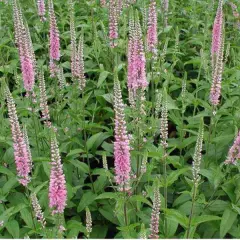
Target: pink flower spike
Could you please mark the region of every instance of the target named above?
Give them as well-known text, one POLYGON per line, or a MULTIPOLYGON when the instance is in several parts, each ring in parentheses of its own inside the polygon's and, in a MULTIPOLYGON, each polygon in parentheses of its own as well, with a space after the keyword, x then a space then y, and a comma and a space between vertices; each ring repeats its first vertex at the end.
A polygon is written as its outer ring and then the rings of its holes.
POLYGON ((213 29, 212 44, 212 48, 211 52, 212 56, 212 83, 210 93, 210 100, 211 104, 215 107, 219 104, 220 100, 221 92, 221 84, 224 65, 223 63, 224 47, 224 23, 222 5, 222 0, 219 0, 219 3, 216 17, 214 23, 213 29))
POLYGON ((110 46, 113 48, 117 46, 116 39, 117 41, 118 35, 118 28, 119 10, 119 5, 117 1, 118 0, 109 0, 109 32, 110 46))
POLYGON ((225 164, 236 164, 238 159, 240 159, 240 131, 239 131, 237 136, 233 144, 228 153, 228 156, 225 162, 225 164))
POLYGON ((215 54, 218 54, 219 50, 220 50, 222 34, 223 26, 223 15, 222 4, 222 0, 219 0, 219 3, 216 16, 214 22, 212 33, 212 44, 211 53, 213 58, 215 54))
POLYGON ((57 23, 55 15, 53 1, 51 0, 49 0, 49 8, 50 26, 49 34, 50 36, 50 60, 54 60, 58 61, 60 58, 60 44, 59 33, 57 25, 57 23))
POLYGON ((21 56, 20 58, 21 64, 22 75, 23 77, 24 87, 26 90, 27 91, 32 91, 34 86, 34 77, 35 79, 34 66, 31 58, 27 53, 25 56, 21 56))
POLYGON ((148 85, 148 83, 146 77, 146 61, 143 43, 142 37, 142 33, 140 24, 138 16, 138 13, 136 12, 135 20, 134 24, 130 17, 129 27, 130 31, 130 35, 128 47, 128 88, 133 90, 134 96, 137 89, 145 89, 148 85))
POLYGON ((44 73, 41 71, 39 74, 39 81, 40 99, 40 107, 42 115, 42 119, 44 120, 44 124, 48 127, 50 128, 51 127, 51 123, 49 111, 47 100, 46 88, 45 84, 44 73))
POLYGON ((57 213, 63 213, 66 205, 67 198, 67 194, 65 176, 63 172, 63 168, 59 151, 57 140, 55 135, 53 134, 51 138, 51 171, 50 175, 49 196, 49 207, 53 209, 52 212, 53 215, 57 213))
POLYGON ((22 132, 20 126, 18 119, 15 103, 13 98, 8 88, 6 86, 5 91, 7 101, 8 113, 11 126, 12 136, 13 141, 14 155, 16 166, 17 173, 18 177, 18 181, 24 186, 27 186, 30 181, 30 177, 29 175, 31 171, 31 165, 32 167, 31 160, 29 154, 28 148, 27 146, 22 132))
POLYGON ((127 132, 125 119, 124 108, 121 91, 120 84, 117 76, 115 76, 114 83, 114 100, 115 122, 115 127, 114 131, 115 135, 114 150, 114 156, 115 174, 116 174, 115 178, 116 182, 119 186, 120 191, 125 191, 129 190, 129 184, 131 167, 130 162, 130 147, 129 140, 127 132))
POLYGON ((151 53, 156 53, 157 49, 157 42, 158 44, 157 35, 157 17, 156 2, 155 0, 151 0, 149 7, 148 24, 147 37, 147 41, 148 51, 153 52, 151 53))
POLYGON ((20 59, 22 75, 24 84, 24 87, 27 92, 28 96, 28 92, 32 92, 33 90, 35 79, 35 56, 32 44, 30 33, 27 25, 25 23, 24 25, 23 17, 18 1, 14 0, 13 3, 14 26, 15 34, 15 40, 18 50, 20 59))
POLYGON ((46 20, 45 15, 46 10, 45 9, 45 0, 37 0, 38 12, 38 16, 39 14, 40 19, 42 22, 46 20))
POLYGON ((154 189, 154 193, 153 204, 151 216, 150 231, 151 232, 149 236, 150 239, 158 239, 159 237, 159 223, 160 207, 161 203, 159 190, 158 187, 155 187, 154 189))

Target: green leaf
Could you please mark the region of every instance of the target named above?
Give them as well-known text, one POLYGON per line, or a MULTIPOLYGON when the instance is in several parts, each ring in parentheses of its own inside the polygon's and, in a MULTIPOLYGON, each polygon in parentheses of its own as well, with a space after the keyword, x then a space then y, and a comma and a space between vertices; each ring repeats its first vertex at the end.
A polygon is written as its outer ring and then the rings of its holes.
POLYGON ((233 203, 235 201, 236 197, 235 191, 235 187, 234 184, 228 183, 225 184, 221 186, 224 191, 225 191, 233 203))
POLYGON ((237 217, 237 213, 232 210, 233 209, 228 208, 224 211, 220 225, 220 238, 224 238, 227 233, 231 228, 233 224, 237 217))
POLYGON ((166 217, 170 219, 179 223, 179 224, 185 228, 187 228, 188 222, 188 218, 180 212, 174 209, 168 209, 164 210, 166 211, 166 217))
POLYGON ((88 150, 92 150, 90 149, 96 150, 97 148, 103 141, 111 136, 111 134, 107 132, 100 132, 90 137, 87 141, 87 146, 88 150))
POLYGON ((37 194, 42 188, 48 184, 48 181, 46 181, 44 182, 38 186, 33 189, 33 192, 37 194))
MULTIPOLYGON (((196 230, 196 226, 192 226, 190 229, 188 238, 192 238, 190 239, 194 238, 194 235, 196 230)), ((182 238, 187 239, 187 232, 186 230, 184 237, 182 238)))
POLYGON ((94 202, 97 196, 97 195, 89 191, 87 192, 85 192, 82 197, 78 206, 77 211, 78 212, 80 212, 85 209, 85 207, 89 206, 92 202, 94 202))
POLYGON ((67 222, 67 228, 68 230, 73 229, 78 229, 78 233, 79 232, 85 233, 86 229, 83 225, 82 222, 80 222, 76 220, 71 220, 67 222))
POLYGON ((126 226, 121 227, 117 227, 118 230, 127 232, 131 231, 136 228, 136 227, 140 225, 140 223, 136 223, 126 226))
POLYGON ((14 186, 18 184, 18 182, 16 178, 17 177, 13 177, 9 179, 4 185, 2 189, 3 194, 6 195, 4 194, 9 194, 11 190, 14 186))
POLYGON ((93 239, 105 239, 108 231, 108 226, 104 225, 94 225, 93 230, 90 236, 92 240, 93 239))
POLYGON ((80 160, 74 159, 76 160, 70 160, 69 162, 73 165, 79 169, 83 172, 85 173, 89 173, 89 168, 87 164, 79 161, 80 160))
POLYGON ((108 102, 112 104, 113 104, 113 94, 109 93, 107 94, 105 94, 100 97, 102 97, 108 102))
POLYGON ((8 222, 6 226, 6 227, 8 231, 12 236, 14 239, 18 239, 19 237, 19 225, 17 221, 15 220, 11 220, 13 221, 8 222))
POLYGON ((22 203, 18 204, 18 205, 14 207, 13 211, 12 211, 10 216, 19 212, 23 209, 27 207, 26 204, 22 203))
POLYGON ((193 217, 192 221, 192 225, 197 225, 201 223, 210 221, 221 220, 221 218, 217 216, 209 215, 201 215, 203 216, 199 216, 193 217))
POLYGON ((178 226, 178 222, 175 221, 171 219, 168 219, 167 222, 167 233, 165 233, 166 237, 169 238, 173 237, 177 230, 178 226))
POLYGON ((130 200, 134 202, 140 202, 145 203, 151 207, 152 207, 152 206, 151 202, 144 197, 145 196, 139 195, 135 195, 131 197, 130 200))
POLYGON ((68 158, 74 155, 79 155, 79 154, 84 152, 84 150, 82 149, 73 149, 75 150, 70 150, 70 152, 68 153, 66 158, 68 158))
POLYGON ((177 198, 175 200, 173 203, 173 207, 175 207, 184 203, 192 199, 191 196, 190 192, 187 193, 185 192, 183 193, 177 198))
POLYGON ((109 207, 111 206, 108 207, 100 208, 99 211, 106 219, 115 224, 118 225, 119 223, 115 215, 114 214, 113 210, 109 207))
POLYGON ((12 172, 8 169, 2 166, 0 166, 0 173, 5 174, 9 176, 14 176, 13 172, 12 172))
MULTIPOLYGON (((186 215, 190 215, 191 211, 191 207, 192 203, 191 201, 188 201, 186 202, 180 206, 179 206, 178 210, 182 213, 184 213, 186 215)), ((203 204, 200 204, 196 202, 194 205, 193 209, 193 213, 194 211, 195 215, 199 215, 203 210, 203 206, 204 208, 203 204)))
POLYGON ((21 216, 22 218, 29 228, 33 229, 33 221, 30 210, 27 208, 22 209, 20 210, 21 216))
POLYGON ((50 163, 48 162, 42 162, 43 169, 45 173, 49 178, 50 175, 50 163))
POLYGON ((208 209, 213 212, 222 212, 229 206, 229 202, 228 202, 221 200, 214 200, 211 202, 209 202, 209 206, 208 209))
POLYGON ((104 71, 100 73, 97 85, 97 88, 99 88, 107 77, 108 77, 109 73, 110 72, 104 71))
POLYGON ((100 194, 96 199, 96 200, 101 199, 114 199, 118 197, 119 195, 119 193, 113 192, 107 192, 100 194))
POLYGON ((170 174, 167 178, 167 185, 170 186, 176 181, 177 181, 178 177, 189 170, 191 169, 188 167, 187 168, 183 168, 172 172, 170 174))
POLYGON ((7 222, 9 217, 13 214, 14 207, 11 207, 7 209, 0 215, 0 221, 4 221, 5 224, 7 222))
POLYGON ((96 192, 97 193, 98 193, 104 190, 104 188, 108 182, 108 180, 107 176, 103 175, 101 175, 101 177, 100 175, 94 183, 94 188, 96 192))

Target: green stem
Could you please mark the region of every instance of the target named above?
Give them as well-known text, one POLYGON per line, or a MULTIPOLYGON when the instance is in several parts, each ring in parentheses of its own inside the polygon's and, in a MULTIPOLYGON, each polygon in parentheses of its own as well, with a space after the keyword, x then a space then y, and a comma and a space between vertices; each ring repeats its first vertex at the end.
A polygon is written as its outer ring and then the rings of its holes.
POLYGON ((213 113, 214 111, 214 107, 212 107, 212 114, 210 122, 211 120, 210 124, 209 131, 208 139, 207 148, 207 157, 209 157, 209 150, 211 139, 211 135, 214 129, 214 119, 215 117, 213 113))
POLYGON ((87 156, 87 160, 89 172, 89 174, 88 172, 91 183, 93 192, 95 193, 95 190, 93 181, 91 172, 90 161, 88 152, 87 143, 87 135, 85 125, 85 110, 84 95, 84 89, 82 92, 83 109, 83 133, 84 141, 85 151, 87 156))
POLYGON ((125 201, 124 206, 124 211, 125 221, 125 225, 128 226, 127 213, 127 206, 125 201))
POLYGON ((167 170, 166 155, 166 150, 164 147, 163 155, 164 153, 163 158, 163 166, 164 182, 164 192, 165 206, 164 206, 165 208, 164 223, 165 234, 167 234, 167 219, 166 215, 167 205, 167 170))
POLYGON ((39 146, 38 135, 36 127, 36 121, 35 123, 36 117, 34 112, 34 108, 32 94, 30 97, 31 105, 31 109, 33 118, 33 122, 35 135, 37 147, 38 154, 40 157, 40 150, 39 146))
POLYGON ((55 218, 56 224, 56 234, 55 234, 57 239, 59 239, 59 232, 60 228, 59 230, 60 226, 60 214, 58 214, 60 213, 56 214, 55 218))
POLYGON ((236 201, 236 205, 237 205, 240 199, 240 195, 236 201))
MULTIPOLYGON (((124 213, 125 225, 128 226, 127 211, 127 196, 125 193, 124 199, 124 213)), ((125 187, 124 185, 123 190, 125 192, 125 187)))
MULTIPOLYGON (((137 95, 137 114, 136 118, 140 119, 139 120, 139 122, 138 120, 136 124, 137 140, 137 152, 138 150, 137 159, 137 174, 136 172, 137 178, 138 178, 140 174, 141 161, 140 154, 139 154, 141 150, 140 146, 140 142, 141 136, 139 123, 143 122, 142 121, 141 116, 141 100, 142 102, 141 97, 141 90, 138 90, 137 95)), ((137 193, 137 188, 136 191, 137 193)))
MULTIPOLYGON (((202 64, 201 64, 199 69, 198 74, 196 85, 196 93, 195 98, 197 101, 198 95, 198 89, 200 77, 202 68, 202 64)), ((197 108, 196 104, 194 104, 193 116, 195 116, 196 112, 196 108, 197 108)))
MULTIPOLYGON (((182 124, 182 128, 180 134, 181 144, 182 146, 184 135, 184 110, 185 106, 183 98, 182 101, 182 109, 183 107, 181 116, 182 124)), ((180 157, 182 157, 182 151, 183 149, 181 145, 180 153, 180 157)))
POLYGON ((152 107, 152 114, 154 117, 154 104, 155 102, 154 103, 155 96, 154 98, 155 92, 154 80, 153 69, 153 62, 154 64, 153 59, 153 55, 150 63, 151 71, 151 93, 152 97, 151 95, 152 107))
MULTIPOLYGON (((34 213, 33 215, 34 211, 33 207, 30 201, 30 206, 31 210, 30 213, 31 211, 31 216, 33 224, 33 225, 35 232, 35 238, 37 238, 37 233, 36 235, 37 230, 36 229, 36 225, 34 219, 35 221, 34 217, 34 213)), ((27 187, 25 188, 26 192, 27 198, 30 199, 30 193, 28 188, 27 187)))
POLYGON ((197 187, 196 183, 194 181, 193 191, 192 200, 191 209, 189 217, 189 220, 187 232, 187 236, 186 238, 188 239, 190 234, 192 219, 193 215, 194 205, 196 197, 197 187))
POLYGON ((140 167, 140 159, 139 154, 140 148, 139 143, 140 145, 140 132, 139 134, 140 130, 139 132, 139 126, 137 126, 137 148, 138 152, 137 157, 137 175, 136 173, 138 179, 140 167))

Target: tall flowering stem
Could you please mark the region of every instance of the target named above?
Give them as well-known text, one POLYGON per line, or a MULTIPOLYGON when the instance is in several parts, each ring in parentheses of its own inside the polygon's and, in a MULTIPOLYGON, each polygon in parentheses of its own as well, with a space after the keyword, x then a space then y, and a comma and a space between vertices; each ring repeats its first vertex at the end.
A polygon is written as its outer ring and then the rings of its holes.
POLYGON ((129 14, 129 32, 128 51, 127 55, 128 59, 128 74, 127 72, 128 82, 129 99, 129 103, 130 101, 131 105, 134 105, 133 86, 133 78, 135 81, 135 67, 136 67, 133 61, 134 61, 136 53, 135 54, 134 44, 136 37, 135 38, 136 33, 135 30, 135 26, 133 10, 132 7, 129 14))
POLYGON ((46 223, 41 207, 37 198, 36 193, 32 193, 30 196, 31 201, 32 205, 35 215, 35 216, 37 220, 41 225, 41 228, 44 229, 46 224, 46 223))
POLYGON ((83 33, 80 35, 79 40, 78 47, 77 45, 76 34, 75 30, 74 11, 74 4, 72 0, 69 0, 70 21, 70 25, 71 45, 71 68, 72 76, 73 78, 78 80, 79 89, 82 91, 85 88, 86 82, 84 71, 84 52, 83 54, 84 46, 84 38, 83 33))
POLYGON ((234 142, 230 149, 229 150, 227 158, 225 162, 225 164, 236 164, 238 159, 240 159, 240 132, 239 130, 237 137, 236 137, 234 142))
POLYGON ((203 119, 201 119, 196 143, 195 150, 193 157, 192 169, 193 181, 192 199, 192 203, 189 218, 188 227, 186 235, 187 235, 187 238, 189 238, 191 227, 192 219, 193 215, 193 211, 196 198, 198 185, 200 181, 200 167, 202 156, 203 139, 204 135, 204 128, 203 119))
POLYGON ((51 75, 52 77, 56 76, 58 69, 56 64, 57 63, 55 62, 60 60, 60 43, 59 32, 55 15, 54 8, 53 0, 49 0, 48 2, 49 6, 49 16, 50 20, 49 33, 49 37, 50 41, 49 48, 50 68, 51 75))
POLYGON ((149 238, 152 239, 158 239, 159 237, 159 222, 160 208, 161 204, 160 195, 159 189, 157 183, 154 189, 153 204, 151 216, 150 229, 150 233, 149 238))
POLYGON ((129 91, 133 92, 133 95, 137 95, 136 94, 137 89, 142 89, 144 90, 148 85, 148 83, 146 77, 146 61, 143 43, 141 27, 138 15, 138 13, 136 10, 135 19, 134 21, 130 16, 129 26, 130 34, 129 32, 128 54, 128 87, 129 91))
POLYGON ((33 163, 32 156, 30 146, 29 139, 26 126, 24 126, 23 129, 23 135, 24 139, 27 149, 29 157, 29 160, 31 171, 33 167, 33 163))
POLYGON ((221 85, 223 69, 223 65, 224 45, 224 32, 223 34, 224 26, 223 13, 222 4, 222 0, 219 0, 219 4, 218 8, 213 27, 212 40, 212 47, 211 51, 212 61, 212 84, 210 94, 210 101, 214 108, 219 104, 219 100, 221 93, 221 85))
MULTIPOLYGON (((168 115, 167 98, 167 94, 166 89, 164 89, 163 96, 161 112, 161 119, 160 129, 161 145, 163 149, 163 155, 162 162, 163 160, 164 182, 164 189, 165 209, 167 209, 167 161, 166 163, 167 157, 167 149, 168 145, 167 141, 168 137, 168 115)), ((165 216, 164 222, 165 232, 167 232, 167 219, 165 214, 164 218, 165 216)))
POLYGON ((164 22, 164 26, 167 27, 168 25, 168 18, 169 4, 169 0, 163 0, 162 4, 163 4, 162 8, 163 10, 164 22))
POLYGON ((35 80, 35 57, 32 45, 31 40, 30 34, 28 29, 24 23, 21 8, 20 10, 19 4, 17 0, 13 0, 13 17, 14 21, 15 37, 15 42, 17 46, 19 54, 21 66, 22 75, 23 79, 24 87, 27 92, 27 96, 29 94, 28 93, 33 91, 34 84, 35 80))
POLYGON ((58 83, 60 90, 63 90, 66 84, 65 79, 63 68, 64 67, 60 67, 58 73, 58 83))
MULTIPOLYGON (((216 125, 215 118, 216 113, 216 109, 220 101, 222 76, 224 67, 224 27, 223 8, 223 4, 222 0, 219 0, 218 8, 217 11, 213 27, 212 40, 212 47, 211 51, 212 61, 212 82, 210 92, 210 102, 212 106, 212 115, 210 127, 209 132, 209 137, 208 141, 207 152, 209 152, 209 148, 211 140, 212 130, 214 135, 216 125)), ((215 145, 215 157, 216 155, 216 143, 215 145)))
POLYGON ((118 0, 109 0, 109 34, 110 46, 113 48, 117 46, 116 40, 118 39, 118 30, 119 12, 119 7, 118 0))
POLYGON ((61 158, 60 156, 59 149, 56 137, 54 133, 52 133, 51 140, 51 170, 50 174, 49 195, 49 207, 52 208, 52 214, 63 213, 66 206, 67 196, 66 183, 65 176, 63 172, 63 166, 61 162, 61 158))
POLYGON ((38 14, 40 18, 40 19, 42 22, 46 20, 45 14, 46 12, 45 4, 45 0, 37 0, 38 14))
POLYGON ((25 141, 24 136, 21 130, 17 114, 15 103, 11 93, 7 86, 5 88, 5 94, 7 102, 8 112, 12 135, 14 152, 14 155, 16 167, 18 177, 18 181, 24 186, 27 186, 30 181, 30 177, 29 175, 31 171, 31 165, 32 165, 29 153, 29 150, 25 141))
POLYGON ((203 140, 204 132, 203 119, 201 119, 201 120, 198 133, 197 140, 195 148, 195 150, 193 158, 192 169, 193 181, 195 185, 199 185, 198 184, 200 180, 200 174, 199 176, 200 171, 200 167, 202 156, 203 140))
POLYGON ((130 146, 126 126, 124 110, 124 104, 122 98, 120 83, 117 76, 117 73, 115 73, 114 86, 114 102, 115 122, 115 126, 114 133, 115 137, 114 146, 114 156, 115 174, 115 178, 116 182, 119 186, 120 191, 125 191, 129 189, 129 184, 131 167, 130 160, 130 146))
POLYGON ((157 38, 157 15, 156 2, 155 0, 151 0, 150 2, 148 16, 148 21, 147 38, 147 43, 148 51, 149 51, 155 54, 157 50, 158 39, 157 38))
POLYGON ((92 231, 92 220, 91 213, 88 207, 86 209, 86 224, 87 236, 89 239, 90 234, 92 231))
POLYGON ((29 28, 27 24, 26 25, 26 29, 27 39, 27 43, 29 47, 28 46, 29 50, 29 53, 33 63, 34 74, 36 74, 37 70, 37 66, 36 57, 34 52, 33 45, 31 37, 29 28))
POLYGON ((211 49, 212 61, 214 67, 215 59, 216 57, 219 52, 221 44, 222 44, 222 40, 223 22, 223 6, 222 0, 219 0, 219 3, 216 15, 213 26, 212 35, 212 45, 211 49))
POLYGON ((160 127, 161 141, 161 145, 165 151, 168 145, 167 141, 168 137, 168 116, 167 99, 167 94, 165 89, 164 92, 164 93, 161 111, 161 123, 160 127))
POLYGON ((82 91, 83 91, 86 85, 86 81, 84 71, 85 73, 84 64, 84 51, 83 53, 84 47, 84 39, 83 34, 82 34, 79 39, 78 49, 77 58, 76 65, 77 63, 76 69, 77 67, 77 76, 79 85, 79 89, 82 91))
POLYGON ((237 26, 240 31, 240 15, 237 9, 237 5, 236 5, 232 2, 227 3, 231 6, 233 15, 236 19, 237 21, 237 26))
MULTIPOLYGON (((145 110, 144 101, 145 103, 145 89, 147 88, 148 84, 146 77, 146 61, 144 48, 141 27, 137 10, 135 13, 131 7, 130 11, 129 24, 129 29, 128 56, 128 83, 129 101, 133 110, 135 114, 134 118, 136 129, 135 131, 137 136, 136 139, 136 148, 139 152, 142 146, 140 146, 143 133, 141 126, 143 123, 144 116, 146 115, 145 110)), ((136 174, 137 178, 140 177, 141 158, 138 154, 137 159, 137 169, 136 174)))
POLYGON ((159 114, 161 110, 162 97, 162 93, 160 92, 158 91, 160 90, 156 90, 156 98, 155 113, 155 117, 158 118, 159 116, 159 114))
POLYGON ((148 239, 147 236, 145 226, 142 222, 141 229, 141 230, 139 234, 139 239, 148 239))
POLYGON ((51 123, 49 111, 47 100, 46 89, 44 75, 43 71, 42 70, 39 74, 39 80, 40 98, 40 107, 42 114, 42 118, 47 127, 51 127, 51 123))
POLYGON ((77 71, 76 67, 77 67, 76 63, 77 53, 77 48, 76 35, 75 28, 74 11, 74 4, 72 0, 69 0, 69 4, 70 20, 70 28, 71 46, 71 72, 73 77, 77 77, 77 71))

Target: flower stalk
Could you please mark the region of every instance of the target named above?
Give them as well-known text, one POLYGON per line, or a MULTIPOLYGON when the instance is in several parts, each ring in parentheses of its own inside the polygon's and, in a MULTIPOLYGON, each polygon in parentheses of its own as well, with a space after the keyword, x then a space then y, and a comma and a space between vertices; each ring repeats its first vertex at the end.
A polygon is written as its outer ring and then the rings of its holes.
POLYGON ((196 143, 195 150, 193 157, 192 169, 193 181, 192 200, 191 208, 189 218, 188 226, 186 235, 188 239, 190 235, 190 233, 192 220, 194 212, 194 206, 196 198, 198 186, 201 178, 200 177, 200 167, 202 156, 203 141, 204 133, 204 128, 203 119, 201 119, 196 143))

